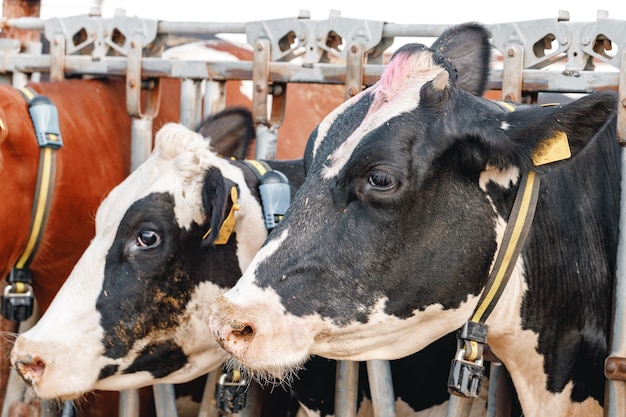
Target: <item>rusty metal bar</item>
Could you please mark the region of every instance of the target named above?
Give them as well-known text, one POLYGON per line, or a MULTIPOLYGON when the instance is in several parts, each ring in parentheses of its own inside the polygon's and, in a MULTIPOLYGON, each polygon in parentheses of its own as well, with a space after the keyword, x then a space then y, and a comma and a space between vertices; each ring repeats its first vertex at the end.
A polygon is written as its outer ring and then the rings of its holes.
MULTIPOLYGON (((151 78, 169 77, 174 78, 188 78, 220 80, 252 80, 254 62, 250 61, 225 62, 189 61, 175 61, 164 58, 144 57, 142 61, 142 75, 151 78)), ((525 69, 522 73, 522 91, 539 92, 543 91, 577 93, 589 93, 595 91, 612 90, 616 92, 620 73, 595 71, 581 72, 574 77, 555 71, 525 69)), ((269 67, 269 82, 346 84, 346 65, 321 63, 308 67, 286 62, 270 62, 269 67)), ((122 76, 126 74, 126 57, 105 57, 98 61, 92 61, 89 56, 65 56, 65 75, 76 75, 80 74, 108 76, 122 76)), ((0 71, 19 71, 27 73, 38 72, 49 73, 50 55, 35 55, 21 54, 12 56, 5 56, 0 65, 4 64, 0 71)), ((384 65, 363 65, 363 85, 368 86, 373 84, 380 78, 384 65)), ((490 73, 488 89, 502 90, 502 70, 495 69, 490 73)))
POLYGON ((523 61, 524 51, 521 45, 517 45, 508 45, 506 53, 504 56, 503 61, 504 66, 502 74, 502 100, 516 102, 521 102, 523 86, 523 61))
POLYGON ((626 228, 626 174, 626 118, 626 45, 622 45, 620 49, 622 55, 618 94, 617 138, 622 146, 622 171, 619 231, 618 253, 616 275, 613 298, 613 316, 610 351, 605 363, 606 389, 605 417, 623 417, 626 406, 626 265, 626 238, 624 232, 626 228))
POLYGON ((360 42, 356 42, 349 46, 349 51, 346 67, 345 92, 345 98, 346 100, 358 94, 363 88, 363 82, 365 59, 365 51, 363 46, 360 42))

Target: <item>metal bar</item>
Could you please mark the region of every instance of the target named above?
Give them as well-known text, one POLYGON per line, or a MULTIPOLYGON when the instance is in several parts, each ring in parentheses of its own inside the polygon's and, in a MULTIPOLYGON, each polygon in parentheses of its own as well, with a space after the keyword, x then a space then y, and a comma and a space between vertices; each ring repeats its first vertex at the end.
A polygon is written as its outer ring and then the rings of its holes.
POLYGON ((215 396, 215 386, 218 381, 217 377, 219 372, 217 371, 213 371, 208 374, 206 383, 201 403, 199 412, 198 417, 219 417, 220 413, 217 407, 214 406, 215 396))
POLYGON ((446 417, 469 417, 473 401, 473 398, 466 398, 451 394, 449 399, 446 413, 446 417))
POLYGON ((356 417, 357 413, 358 383, 359 363, 351 361, 337 361, 336 383, 335 390, 335 417, 356 417))
POLYGON ((366 362, 368 373, 368 377, 372 399, 373 413, 374 417, 395 417, 396 413, 395 406, 395 398, 391 372, 389 361, 385 360, 370 360, 366 362))
POLYGON ((524 50, 521 45, 509 45, 503 60, 502 95, 502 99, 506 101, 521 102, 524 78, 523 77, 523 64, 524 50))
POLYGON ((182 80, 181 85, 180 114, 180 123, 192 130, 196 130, 201 121, 202 115, 202 95, 201 90, 202 84, 202 80, 192 79, 187 78, 182 80))
POLYGON ((140 403, 138 390, 134 389, 132 390, 124 390, 120 392, 119 409, 119 417, 139 417, 139 405, 140 403))
MULTIPOLYGON (((158 34, 178 33, 183 34, 212 34, 225 33, 242 34, 246 33, 246 28, 247 22, 190 22, 160 21, 158 24, 158 34)), ((395 37, 399 36, 420 37, 437 37, 452 25, 440 24, 403 24, 385 23, 383 27, 383 37, 395 37)), ((8 27, 27 30, 44 30, 46 19, 27 17, 6 19, 3 23, 5 27, 8 27)))
MULTIPOLYGON (((626 230, 626 174, 626 126, 626 45, 622 45, 621 50, 621 67, 618 92, 617 139, 622 146, 621 170, 622 174, 619 226, 619 236, 617 264, 613 298, 613 319, 609 357, 617 357, 626 358, 626 238, 624 234, 626 230)), ((605 417, 623 417, 626 406, 626 381, 622 380, 607 378, 606 391, 605 417)), ((605 366, 605 374, 609 370, 605 366)))
POLYGON ((363 85, 363 69, 365 61, 365 50, 363 44, 356 42, 349 46, 349 50, 348 59, 346 65, 345 96, 345 99, 348 100, 362 91, 363 85))
POLYGON ((206 80, 205 88, 203 112, 203 118, 222 110, 226 107, 226 85, 225 81, 206 80))
MULTIPOLYGON (((142 76, 153 78, 161 77, 224 80, 252 80, 254 62, 250 61, 220 62, 200 61, 177 61, 164 58, 146 57, 142 59, 142 76)), ((522 90, 532 92, 550 91, 555 92, 584 93, 606 90, 617 90, 620 73, 616 71, 605 72, 595 71, 582 72, 574 76, 568 76, 559 71, 533 70, 525 69, 522 73, 522 90)), ((346 84, 346 65, 321 63, 306 67, 294 63, 282 62, 270 62, 269 67, 269 82, 346 84)), ((94 61, 88 56, 72 56, 65 56, 65 75, 83 74, 107 76, 126 75, 126 57, 104 57, 99 61, 94 61)), ((20 54, 18 55, 6 55, 0 62, 0 72, 20 71, 28 73, 49 71, 50 55, 36 55, 20 54)), ((373 84, 380 78, 384 65, 364 65, 363 70, 363 85, 368 86, 373 84)), ((502 70, 491 70, 488 88, 496 90, 502 90, 502 70)))
POLYGON ((266 39, 258 39, 254 46, 254 58, 251 77, 253 85, 253 90, 252 94, 251 107, 252 115, 255 123, 267 124, 268 118, 269 75, 270 53, 270 42, 266 39))
POLYGON ((153 387, 156 415, 158 417, 177 417, 178 415, 176 404, 174 386, 171 384, 155 384, 153 387))
POLYGON ((141 118, 133 117, 131 123, 131 164, 130 169, 133 171, 148 158, 152 150, 152 125, 153 119, 150 117, 145 117, 141 118))

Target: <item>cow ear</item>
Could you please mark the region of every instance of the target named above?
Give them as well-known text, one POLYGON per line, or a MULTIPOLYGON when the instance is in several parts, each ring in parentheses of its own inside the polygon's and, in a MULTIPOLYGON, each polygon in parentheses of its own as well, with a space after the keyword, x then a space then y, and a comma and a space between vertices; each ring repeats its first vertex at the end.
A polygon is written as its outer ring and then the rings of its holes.
POLYGON ((420 92, 420 108, 425 109, 430 108, 434 111, 440 111, 448 100, 451 92, 449 86, 450 78, 450 74, 444 70, 439 73, 434 79, 423 86, 420 92))
POLYGON ((237 159, 246 159, 250 145, 255 138, 255 129, 253 119, 250 111, 243 107, 229 107, 229 108, 209 116, 203 120, 197 131, 205 138, 210 138, 210 142, 213 149, 219 154, 226 157, 233 157, 237 159))
POLYGON ((477 96, 483 95, 487 85, 491 55, 490 32, 482 25, 475 23, 468 23, 451 27, 442 34, 430 48, 439 52, 449 60, 458 73, 457 86, 477 96))
MULTIPOLYGON (((534 166, 540 166, 556 162, 565 161, 581 152, 607 125, 607 123, 615 121, 617 98, 616 94, 609 92, 588 95, 563 106, 554 106, 553 111, 549 112, 538 120, 525 119, 524 123, 528 126, 526 130, 514 132, 518 140, 529 140, 535 144, 532 150, 532 162, 534 166)), ((524 118, 524 114, 520 112, 518 118, 524 118)), ((613 136, 615 131, 615 126, 611 126, 613 136)), ((510 116, 516 117, 515 111, 510 116)))
POLYGON ((205 174, 204 181, 201 192, 202 194, 202 202, 207 221, 204 226, 205 231, 211 231, 204 236, 203 245, 207 246, 214 243, 220 232, 222 225, 234 203, 231 198, 231 191, 232 187, 236 187, 239 192, 237 184, 223 176, 218 168, 211 168, 205 174))

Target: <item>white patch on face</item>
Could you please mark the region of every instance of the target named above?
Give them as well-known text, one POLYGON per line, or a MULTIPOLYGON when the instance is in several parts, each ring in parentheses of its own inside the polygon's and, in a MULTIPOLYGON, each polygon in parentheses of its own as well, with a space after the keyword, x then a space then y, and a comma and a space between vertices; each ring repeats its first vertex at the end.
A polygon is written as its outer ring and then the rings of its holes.
MULTIPOLYGON (((365 135, 401 113, 409 111, 416 108, 419 104, 420 90, 423 84, 417 84, 408 89, 398 98, 390 102, 386 102, 379 107, 369 112, 360 125, 339 147, 331 156, 329 160, 329 164, 325 169, 323 173, 323 178, 328 179, 337 175, 349 159, 355 148, 365 135)), ((372 87, 376 92, 376 86, 372 87)))
POLYGON ((103 357, 101 341, 104 333, 99 322, 100 317, 95 308, 98 295, 102 287, 102 278, 104 271, 104 258, 108 249, 96 243, 90 246, 75 267, 71 275, 71 284, 65 283, 62 287, 46 312, 36 325, 17 339, 11 354, 12 362, 33 359, 45 362, 45 370, 42 377, 32 381, 36 393, 43 398, 72 397, 91 390, 101 368, 114 362, 110 359, 103 357), (102 259, 102 262, 92 263, 91 258, 102 259))
POLYGON ((506 121, 502 121, 500 127, 500 129, 505 131, 509 129, 510 128, 510 124, 506 121))
POLYGON ((316 154, 319 147, 323 141, 327 136, 328 132, 337 119, 345 110, 353 105, 361 99, 369 90, 365 90, 347 100, 326 116, 320 124, 319 124, 316 137, 313 148, 312 156, 315 157, 316 154))
POLYGON ((478 297, 472 296, 457 309, 445 310, 438 304, 429 306, 423 311, 416 310, 412 318, 402 319, 384 313, 385 299, 380 299, 366 323, 355 322, 346 326, 339 326, 317 314, 300 317, 287 313, 282 305, 280 296, 270 287, 262 288, 256 286, 248 274, 246 281, 241 280, 216 303, 215 314, 211 316, 210 329, 235 358, 257 371, 268 372, 280 378, 290 369, 303 363, 311 354, 341 360, 396 359, 414 353, 448 333, 458 329, 470 315, 478 297), (233 330, 248 325, 254 329, 254 337, 242 340, 233 330))
POLYGON ((379 81, 368 89, 353 97, 334 111, 319 125, 317 137, 314 144, 313 156, 326 137, 330 128, 344 111, 361 99, 364 94, 374 94, 374 99, 368 112, 360 125, 340 146, 329 158, 329 164, 322 175, 327 179, 336 176, 348 160, 356 147, 365 135, 401 113, 410 111, 418 107, 421 88, 428 82, 436 78, 444 69, 433 62, 430 51, 424 51, 407 57, 395 58, 402 63, 387 66, 379 81))
POLYGON ((352 360, 363 361, 373 359, 397 359, 409 355, 422 349, 434 341, 445 335, 458 329, 467 320, 476 304, 479 297, 471 296, 456 309, 446 310, 439 304, 430 305, 421 311, 415 309, 413 317, 402 319, 386 314, 384 309, 387 299, 380 299, 377 304, 367 323, 356 322, 344 327, 337 327, 333 325, 328 325, 330 337, 326 338, 322 335, 317 336, 315 345, 311 348, 311 353, 321 356, 341 360, 352 360))

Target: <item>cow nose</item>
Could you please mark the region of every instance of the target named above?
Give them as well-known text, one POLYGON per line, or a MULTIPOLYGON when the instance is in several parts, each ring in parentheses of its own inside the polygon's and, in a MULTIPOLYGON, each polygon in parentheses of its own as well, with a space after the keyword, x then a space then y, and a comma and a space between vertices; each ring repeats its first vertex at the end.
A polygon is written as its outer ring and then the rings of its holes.
POLYGON ((214 309, 209 320, 209 328, 222 348, 236 357, 239 352, 245 350, 245 347, 251 343, 256 333, 256 327, 250 320, 241 317, 237 318, 232 316, 238 312, 238 309, 224 297, 220 297, 217 304, 228 307, 223 309, 214 309))
POLYGON ((235 339, 249 340, 254 337, 254 331, 252 325, 248 323, 240 323, 234 322, 230 324, 232 329, 231 333, 235 339))
POLYGON ((29 355, 25 355, 25 356, 18 358, 13 361, 13 365, 20 376, 27 384, 31 386, 41 379, 46 367, 45 361, 38 357, 33 357, 29 355))
POLYGON ((214 324, 211 328, 219 344, 227 351, 236 357, 240 351, 245 350, 245 347, 251 343, 255 335, 254 327, 251 323, 245 322, 233 321, 226 322, 222 321, 221 324, 214 324))

